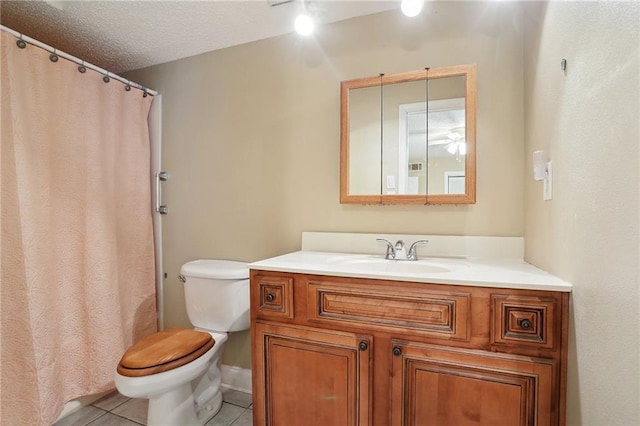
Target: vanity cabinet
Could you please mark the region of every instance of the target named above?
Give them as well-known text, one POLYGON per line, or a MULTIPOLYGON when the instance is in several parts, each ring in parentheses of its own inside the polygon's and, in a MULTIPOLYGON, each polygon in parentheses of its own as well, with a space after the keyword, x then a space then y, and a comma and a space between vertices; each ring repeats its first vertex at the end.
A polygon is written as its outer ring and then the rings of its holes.
POLYGON ((569 292, 510 289, 463 285, 450 285, 313 275, 251 269, 252 362, 253 372, 254 426, 284 426, 295 425, 394 425, 563 425, 565 420, 566 364, 569 292))

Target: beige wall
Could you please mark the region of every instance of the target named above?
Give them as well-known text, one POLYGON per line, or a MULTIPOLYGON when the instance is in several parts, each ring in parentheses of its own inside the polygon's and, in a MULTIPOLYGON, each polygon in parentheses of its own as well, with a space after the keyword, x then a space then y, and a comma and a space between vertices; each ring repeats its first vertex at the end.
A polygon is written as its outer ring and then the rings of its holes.
POLYGON ((639 96, 640 4, 632 2, 553 2, 542 8, 527 6, 528 27, 525 48, 526 102, 525 235, 527 260, 573 283, 569 354, 568 423, 574 425, 640 425, 639 252, 639 96), (539 148, 549 152, 554 164, 553 201, 542 202, 542 183, 532 180, 531 153, 539 148), (560 70, 560 58, 566 58, 568 63, 566 74, 560 70))
MULTIPOLYGON (((520 8, 508 3, 467 4, 453 3, 431 3, 421 17, 411 21, 398 11, 368 16, 321 27, 315 39, 303 39, 293 34, 242 45, 128 73, 128 77, 163 93, 163 168, 171 174, 163 189, 169 212, 164 221, 165 316, 166 326, 188 326, 182 286, 176 277, 183 262, 199 258, 222 258, 251 261, 299 249, 302 230, 429 234, 520 236, 523 231, 523 64, 520 8), (372 75, 467 63, 478 64, 478 155, 477 204, 461 206, 367 206, 339 204, 339 81, 372 75)), ((249 368, 250 344, 247 332, 232 337, 222 362, 249 368)))

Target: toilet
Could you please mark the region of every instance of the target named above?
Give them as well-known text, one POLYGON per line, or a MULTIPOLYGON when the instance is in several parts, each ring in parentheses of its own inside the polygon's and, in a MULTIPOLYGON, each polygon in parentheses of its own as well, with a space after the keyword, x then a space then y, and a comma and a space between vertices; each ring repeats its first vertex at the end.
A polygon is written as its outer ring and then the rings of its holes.
POLYGON ((195 260, 182 265, 180 278, 184 283, 187 314, 195 329, 171 328, 150 335, 131 346, 122 357, 115 373, 115 385, 119 392, 128 397, 149 399, 147 426, 168 425, 203 425, 217 413, 222 405, 220 359, 229 332, 247 330, 249 326, 249 270, 246 263, 226 260, 195 260))

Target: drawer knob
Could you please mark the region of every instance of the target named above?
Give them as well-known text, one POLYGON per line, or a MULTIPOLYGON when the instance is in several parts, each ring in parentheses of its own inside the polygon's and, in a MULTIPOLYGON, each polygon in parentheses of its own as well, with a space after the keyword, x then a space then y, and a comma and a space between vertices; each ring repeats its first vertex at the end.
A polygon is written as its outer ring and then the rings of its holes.
POLYGON ((368 345, 367 342, 363 341, 362 340, 359 344, 359 347, 360 351, 364 351, 368 349, 368 345))
POLYGON ((400 347, 394 347, 392 352, 394 356, 400 356, 402 353, 402 351, 400 347))
POLYGON ((532 325, 530 320, 526 319, 521 319, 518 321, 518 325, 524 330, 528 330, 531 329, 532 325))
POLYGON ((273 302, 275 299, 275 295, 271 293, 268 293, 266 296, 266 300, 269 302, 273 302))

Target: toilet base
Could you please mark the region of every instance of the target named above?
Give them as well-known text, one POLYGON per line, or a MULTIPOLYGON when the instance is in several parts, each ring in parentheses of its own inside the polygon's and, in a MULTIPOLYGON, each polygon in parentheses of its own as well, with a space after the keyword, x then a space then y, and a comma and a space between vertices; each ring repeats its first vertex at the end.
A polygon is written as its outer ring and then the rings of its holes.
POLYGON ((164 426, 169 425, 192 426, 201 426, 205 424, 219 412, 222 406, 223 399, 219 380, 215 379, 219 377, 219 367, 214 362, 203 376, 193 382, 189 382, 160 394, 148 396, 149 402, 147 417, 147 426, 164 426), (206 390, 201 392, 200 387, 206 390), (197 400, 193 398, 196 394, 197 400))
POLYGON ((203 403, 200 407, 196 409, 197 416, 199 420, 200 424, 205 424, 219 412, 222 406, 223 400, 222 393, 218 392, 212 399, 207 402, 203 403))
POLYGON ((201 426, 204 424, 198 418, 195 408, 192 390, 190 383, 186 383, 167 392, 149 397, 149 401, 147 421, 147 426, 163 426, 170 425, 201 426))
MULTIPOLYGON (((195 400, 195 409, 198 417, 201 421, 203 425, 216 414, 220 410, 223 400, 221 389, 221 356, 215 356, 206 372, 195 380, 191 382, 192 390, 195 400)), ((223 348, 226 341, 226 336, 222 339, 220 336, 216 344, 223 348)))

